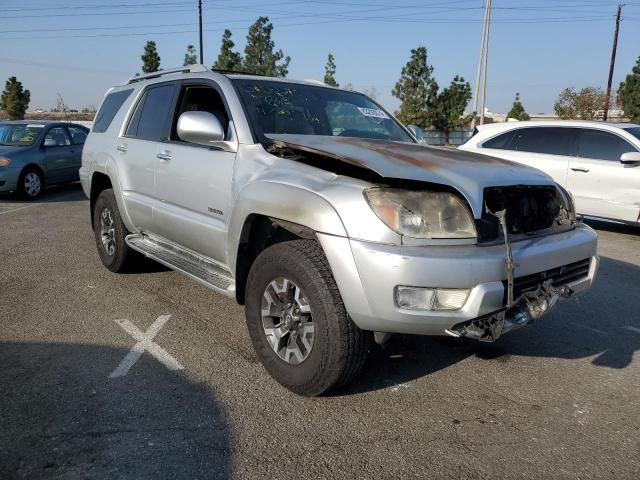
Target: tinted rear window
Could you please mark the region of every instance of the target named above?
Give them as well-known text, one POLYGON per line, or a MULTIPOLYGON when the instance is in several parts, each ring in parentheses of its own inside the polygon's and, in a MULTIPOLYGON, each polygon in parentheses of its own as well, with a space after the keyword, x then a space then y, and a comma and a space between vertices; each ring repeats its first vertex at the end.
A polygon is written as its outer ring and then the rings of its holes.
POLYGON ((640 139, 640 127, 632 127, 630 128, 626 128, 625 131, 626 131, 637 138, 640 139))
POLYGON ((482 145, 483 148, 504 149, 508 149, 509 147, 510 141, 515 132, 511 131, 506 133, 499 135, 489 140, 484 142, 482 145))
POLYGON ((175 87, 174 83, 150 88, 145 92, 144 96, 139 103, 127 129, 126 135, 148 140, 162 140, 167 138, 167 127, 170 114, 175 87))
POLYGON ((112 93, 106 97, 96 115, 92 130, 93 132, 102 133, 107 130, 116 114, 122 105, 129 96, 133 90, 129 89, 112 93))
POLYGON ((614 134, 602 131, 587 129, 583 129, 580 134, 578 156, 582 158, 598 159, 602 160, 619 161, 623 153, 638 151, 631 144, 622 138, 614 134))
POLYGON ((567 128, 539 127, 541 128, 525 128, 517 130, 514 138, 512 142, 511 149, 519 151, 544 154, 558 155, 567 156, 572 154, 575 136, 575 129, 567 128))

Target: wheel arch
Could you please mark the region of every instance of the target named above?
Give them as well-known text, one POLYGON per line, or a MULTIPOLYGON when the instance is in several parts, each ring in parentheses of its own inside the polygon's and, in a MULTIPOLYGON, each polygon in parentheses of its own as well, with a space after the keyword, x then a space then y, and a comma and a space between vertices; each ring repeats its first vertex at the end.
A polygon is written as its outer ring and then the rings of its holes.
POLYGON ((101 192, 109 188, 113 188, 113 184, 109 176, 103 173, 99 172, 94 172, 91 177, 90 190, 90 213, 92 230, 94 227, 93 212, 97 199, 101 192))

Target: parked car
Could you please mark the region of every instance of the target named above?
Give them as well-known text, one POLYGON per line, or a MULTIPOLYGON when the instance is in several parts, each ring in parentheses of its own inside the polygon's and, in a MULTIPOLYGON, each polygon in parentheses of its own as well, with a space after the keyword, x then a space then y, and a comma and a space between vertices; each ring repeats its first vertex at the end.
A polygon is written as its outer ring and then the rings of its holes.
POLYGON ((538 168, 552 176, 554 180, 573 194, 578 212, 585 215, 629 223, 637 225, 640 218, 640 125, 581 121, 528 121, 491 124, 478 127, 478 133, 459 148, 465 150, 501 158, 538 168))
POLYGON ((62 184, 79 180, 78 170, 81 164, 81 151, 88 132, 86 127, 72 123, 33 121, 9 121, 0 123, 0 192, 16 192, 26 199, 34 199, 42 193, 45 185, 62 184))
POLYGON ((310 83, 240 74, 217 73, 198 65, 137 76, 107 92, 85 145, 80 176, 89 204, 98 253, 103 264, 114 273, 127 269, 137 251, 246 305, 246 323, 257 355, 273 378, 300 395, 318 395, 348 383, 361 370, 373 341, 383 343, 391 333, 446 335, 491 341, 510 330, 531 323, 549 310, 559 300, 588 290, 597 270, 596 233, 577 221, 569 194, 542 171, 474 153, 420 146, 414 136, 381 107, 365 95, 310 83))

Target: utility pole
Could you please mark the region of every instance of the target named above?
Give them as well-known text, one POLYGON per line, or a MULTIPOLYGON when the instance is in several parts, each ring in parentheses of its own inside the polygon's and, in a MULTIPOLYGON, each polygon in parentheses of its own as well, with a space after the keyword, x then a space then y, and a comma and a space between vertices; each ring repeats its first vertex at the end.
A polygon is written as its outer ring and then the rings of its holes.
POLYGON ((488 54, 488 43, 490 18, 491 0, 485 0, 485 12, 483 22, 483 28, 480 55, 476 75, 476 80, 474 85, 473 106, 473 117, 471 125, 472 130, 476 125, 476 117, 480 100, 480 96, 482 95, 480 118, 480 123, 484 123, 484 97, 486 93, 486 85, 481 89, 480 87, 482 79, 484 84, 486 84, 486 61, 488 54))
POLYGON ((489 52, 490 25, 491 17, 491 0, 487 0, 487 20, 486 31, 484 67, 483 80, 483 88, 481 108, 480 123, 482 125, 484 124, 485 114, 486 93, 487 83, 488 56, 489 52))
POLYGON ((203 57, 203 40, 202 17, 202 0, 198 0, 199 23, 199 50, 200 64, 204 64, 203 57))
POLYGON ((625 5, 620 3, 617 8, 617 11, 615 23, 614 37, 611 57, 608 81, 606 95, 606 100, 604 108, 603 121, 607 121, 610 102, 612 84, 615 62, 619 30, 619 26, 622 7, 625 5))

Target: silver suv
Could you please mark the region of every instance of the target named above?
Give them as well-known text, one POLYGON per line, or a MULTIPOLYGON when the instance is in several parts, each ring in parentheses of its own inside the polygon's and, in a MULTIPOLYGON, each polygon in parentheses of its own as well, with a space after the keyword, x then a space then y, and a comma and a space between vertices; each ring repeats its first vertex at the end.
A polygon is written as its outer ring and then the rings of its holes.
POLYGON ((199 65, 138 76, 107 92, 85 145, 80 175, 85 193, 90 198, 91 218, 100 259, 114 273, 128 268, 137 254, 143 254, 246 305, 246 321, 255 350, 268 372, 281 384, 300 395, 318 395, 349 383, 361 369, 374 342, 382 343, 393 333, 454 336, 493 341, 503 333, 535 321, 559 300, 588 290, 597 271, 596 233, 576 220, 572 197, 549 177, 536 169, 477 154, 419 145, 413 133, 367 96, 314 83, 210 71, 199 65))

